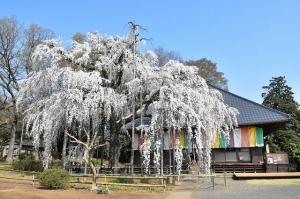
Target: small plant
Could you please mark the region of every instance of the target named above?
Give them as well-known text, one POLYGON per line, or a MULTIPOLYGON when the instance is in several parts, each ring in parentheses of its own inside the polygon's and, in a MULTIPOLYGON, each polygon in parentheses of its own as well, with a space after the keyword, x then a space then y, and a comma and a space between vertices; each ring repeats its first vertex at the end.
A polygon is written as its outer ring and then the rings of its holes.
POLYGON ((50 168, 54 169, 55 168, 61 168, 61 163, 62 165, 61 160, 53 160, 51 163, 50 168))
POLYGON ((43 168, 42 161, 37 161, 29 159, 30 160, 26 159, 28 160, 24 159, 26 160, 17 160, 12 163, 12 167, 14 170, 29 171, 42 172, 43 170, 43 168))
POLYGON ((100 160, 96 159, 91 159, 90 162, 95 166, 99 166, 100 164, 100 160))
POLYGON ((115 183, 122 183, 131 184, 135 181, 133 179, 129 178, 125 178, 119 177, 121 178, 116 178, 115 181, 115 183))
POLYGON ((21 153, 19 156, 19 160, 34 160, 34 158, 33 154, 26 152, 25 153, 21 153))
POLYGON ((52 188, 61 189, 65 189, 69 187, 69 183, 70 177, 68 172, 64 170, 60 169, 48 169, 39 175, 39 183, 43 186, 47 188, 54 189, 52 188))
POLYGON ((4 157, 0 157, 0 162, 5 162, 6 160, 6 158, 4 157))

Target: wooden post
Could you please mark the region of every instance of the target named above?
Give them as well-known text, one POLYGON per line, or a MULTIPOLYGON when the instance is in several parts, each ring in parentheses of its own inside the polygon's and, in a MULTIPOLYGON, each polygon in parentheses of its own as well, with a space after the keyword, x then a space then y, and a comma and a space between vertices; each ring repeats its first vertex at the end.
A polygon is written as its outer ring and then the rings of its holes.
POLYGON ((175 133, 176 133, 173 128, 173 137, 172 141, 173 151, 173 173, 174 175, 176 171, 175 166, 175 133))
POLYGON ((133 116, 132 125, 132 129, 131 136, 132 134, 131 139, 132 139, 131 144, 131 156, 130 160, 131 170, 131 174, 133 174, 133 170, 134 158, 134 147, 133 149, 134 145, 134 136, 135 136, 134 134, 135 130, 134 132, 135 128, 134 113, 135 111, 133 107, 133 116))
MULTIPOLYGON (((224 182, 226 188, 227 186, 226 177, 226 173, 225 168, 223 165, 224 177, 224 182)), ((224 149, 224 154, 225 164, 226 166, 226 151, 225 150, 227 149, 224 149)))
POLYGON ((171 129, 168 130, 169 137, 168 135, 169 140, 168 144, 169 142, 169 174, 171 174, 172 170, 171 172, 172 168, 172 159, 171 161, 172 156, 171 158, 172 154, 170 145, 171 139, 172 141, 171 136, 171 129))
POLYGON ((160 167, 161 173, 160 171, 161 177, 164 173, 163 169, 164 163, 163 159, 164 145, 164 134, 165 132, 163 128, 162 127, 160 139, 162 143, 160 149, 160 160, 161 164, 160 165, 161 169, 160 167))
MULTIPOLYGON (((106 123, 102 122, 102 126, 100 128, 101 132, 101 136, 102 144, 105 143, 105 137, 104 139, 105 133, 105 124, 106 123)), ((103 163, 104 155, 104 149, 105 147, 103 146, 99 149, 101 149, 101 155, 100 153, 101 159, 100 168, 100 173, 102 168, 103 168, 103 165, 104 161, 103 163)), ((98 154, 98 149, 97 152, 98 154)))
POLYGON ((212 178, 213 190, 215 189, 215 176, 213 174, 212 178))
POLYGON ((33 173, 32 180, 32 186, 34 187, 35 186, 34 181, 35 181, 35 177, 33 173))

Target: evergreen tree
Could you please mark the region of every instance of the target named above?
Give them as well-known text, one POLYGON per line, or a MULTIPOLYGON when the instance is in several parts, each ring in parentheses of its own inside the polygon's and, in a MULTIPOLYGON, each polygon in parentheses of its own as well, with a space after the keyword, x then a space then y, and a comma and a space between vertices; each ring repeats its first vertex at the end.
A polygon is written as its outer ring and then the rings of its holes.
POLYGON ((274 128, 268 137, 268 141, 267 141, 270 146, 270 152, 284 152, 288 153, 290 162, 290 168, 293 170, 300 170, 300 127, 299 117, 300 113, 298 103, 294 100, 292 88, 286 84, 286 80, 284 76, 280 76, 278 77, 274 77, 270 80, 270 84, 267 86, 262 86, 265 91, 262 95, 263 99, 263 105, 286 113, 290 114, 292 118, 290 122, 283 126, 274 128))
POLYGON ((299 107, 298 103, 294 100, 294 99, 292 90, 293 89, 286 84, 286 80, 284 76, 280 76, 278 77, 274 77, 270 80, 270 84, 267 86, 262 86, 265 91, 262 95, 263 99, 263 105, 276 109, 289 114, 293 117, 296 118, 299 111, 298 109, 299 107))

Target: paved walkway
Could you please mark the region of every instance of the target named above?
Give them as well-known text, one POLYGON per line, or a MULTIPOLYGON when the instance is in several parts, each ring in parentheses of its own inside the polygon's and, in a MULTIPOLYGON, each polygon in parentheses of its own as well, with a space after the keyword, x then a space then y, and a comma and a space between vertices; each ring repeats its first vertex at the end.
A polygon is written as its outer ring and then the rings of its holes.
POLYGON ((225 186, 223 177, 215 180, 215 184, 216 182, 215 190, 210 186, 209 181, 201 182, 194 180, 182 182, 181 186, 177 186, 175 190, 167 196, 167 199, 262 199, 300 199, 300 185, 253 185, 246 182, 248 181, 238 181, 227 178, 226 182, 227 186, 225 186))

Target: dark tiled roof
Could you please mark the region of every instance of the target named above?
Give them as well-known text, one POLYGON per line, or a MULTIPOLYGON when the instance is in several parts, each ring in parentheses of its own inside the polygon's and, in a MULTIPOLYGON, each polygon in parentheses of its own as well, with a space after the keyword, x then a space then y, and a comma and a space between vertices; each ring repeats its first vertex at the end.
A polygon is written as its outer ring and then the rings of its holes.
POLYGON ((244 98, 232 93, 216 87, 212 86, 211 87, 216 89, 222 93, 224 99, 224 103, 232 107, 236 108, 239 112, 237 116, 238 124, 241 125, 251 125, 260 124, 275 123, 286 122, 290 120, 291 119, 289 115, 285 113, 279 111, 262 105, 244 98))
MULTIPOLYGON (((242 126, 243 125, 253 125, 273 123, 287 122, 291 119, 289 115, 285 113, 279 111, 262 105, 244 98, 237 95, 214 86, 210 85, 210 87, 214 88, 221 92, 223 96, 225 104, 232 107, 236 108, 239 112, 238 116, 237 114, 238 125, 242 126)), ((151 117, 143 117, 142 121, 143 125, 150 125, 151 121, 151 117)), ((140 126, 141 122, 140 118, 134 120, 135 126, 136 127, 140 126)), ((132 127, 132 123, 125 124, 128 129, 132 127)))
MULTIPOLYGON (((143 117, 141 121, 141 118, 138 118, 134 120, 134 126, 137 127, 141 125, 142 122, 142 125, 149 126, 151 123, 151 118, 149 117, 143 117)), ((132 122, 130 122, 126 124, 126 128, 128 129, 132 128, 132 122)))

